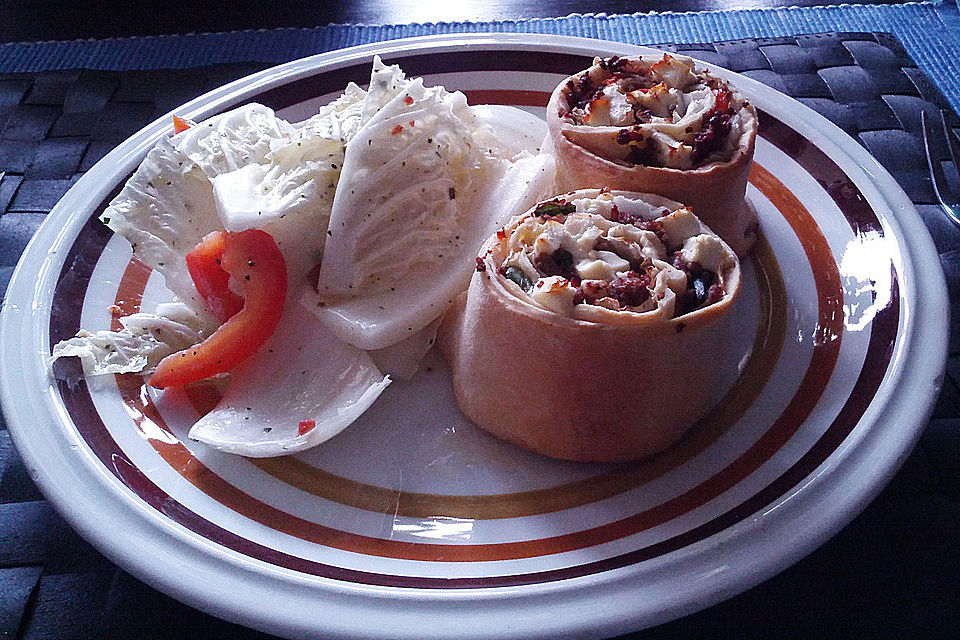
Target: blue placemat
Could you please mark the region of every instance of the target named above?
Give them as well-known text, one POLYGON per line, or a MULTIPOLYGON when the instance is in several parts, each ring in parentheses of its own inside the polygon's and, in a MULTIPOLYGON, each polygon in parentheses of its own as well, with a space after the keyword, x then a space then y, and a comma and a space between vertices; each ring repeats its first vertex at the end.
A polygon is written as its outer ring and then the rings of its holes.
POLYGON ((748 38, 776 37, 821 32, 886 32, 896 35, 918 66, 937 81, 955 109, 960 109, 960 14, 954 2, 939 3, 924 2, 893 5, 856 5, 686 13, 660 13, 621 15, 589 14, 546 19, 392 25, 331 25, 310 29, 290 29, 58 42, 0 44, 0 72, 17 72, 63 69, 128 70, 137 69, 173 69, 223 63, 252 62, 278 63, 321 52, 378 41, 446 33, 508 32, 557 34, 613 40, 637 44, 691 43, 748 38))

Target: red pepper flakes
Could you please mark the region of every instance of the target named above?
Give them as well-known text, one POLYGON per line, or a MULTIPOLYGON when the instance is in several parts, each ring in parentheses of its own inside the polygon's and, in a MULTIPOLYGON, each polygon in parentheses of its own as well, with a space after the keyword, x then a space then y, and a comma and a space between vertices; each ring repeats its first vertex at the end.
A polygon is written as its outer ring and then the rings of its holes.
POLYGON ((173 123, 175 135, 189 129, 191 125, 185 120, 174 114, 173 119, 173 123))
POLYGON ((407 95, 404 99, 404 103, 408 105, 409 105, 413 104, 414 100, 411 96, 407 95))
POLYGON ((410 127, 414 127, 415 125, 415 121, 410 119, 409 124, 410 127))
POLYGON ((314 420, 310 419, 311 420, 303 420, 299 422, 298 429, 298 434, 303 435, 307 433, 316 427, 316 424, 314 420))
POLYGON ((498 230, 496 234, 498 239, 501 240, 506 238, 507 236, 506 232, 504 228, 502 228, 498 230))
POLYGON ((715 109, 717 113, 724 113, 730 111, 730 92, 723 88, 716 90, 715 94, 716 96, 715 109))
POLYGON ((392 135, 396 135, 402 132, 403 128, 401 125, 396 125, 391 132, 392 135))

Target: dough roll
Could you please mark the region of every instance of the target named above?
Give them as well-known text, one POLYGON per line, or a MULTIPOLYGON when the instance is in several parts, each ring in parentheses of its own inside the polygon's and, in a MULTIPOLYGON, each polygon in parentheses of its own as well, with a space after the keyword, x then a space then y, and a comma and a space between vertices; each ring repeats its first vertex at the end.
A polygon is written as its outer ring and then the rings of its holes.
POLYGON ((714 362, 722 357, 729 343, 718 321, 730 311, 740 289, 740 264, 733 250, 682 205, 657 195, 592 189, 572 192, 540 204, 513 220, 484 243, 468 290, 445 316, 438 339, 451 366, 458 407, 476 424, 499 437, 548 456, 579 461, 619 461, 639 459, 667 448, 717 403, 723 383, 714 362))

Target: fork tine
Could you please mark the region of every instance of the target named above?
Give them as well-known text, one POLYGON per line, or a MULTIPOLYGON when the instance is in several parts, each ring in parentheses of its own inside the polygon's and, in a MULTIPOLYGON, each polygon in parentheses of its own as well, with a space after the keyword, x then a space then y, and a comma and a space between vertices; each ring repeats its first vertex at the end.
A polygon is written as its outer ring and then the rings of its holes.
MULTIPOLYGON (((935 193, 943 209, 954 223, 960 226, 960 212, 953 207, 958 200, 953 197, 940 162, 934 151, 933 144, 934 135, 927 117, 926 111, 921 111, 921 118, 924 146, 935 193)), ((951 155, 953 155, 953 149, 948 137, 948 146, 951 146, 951 155)))
POLYGON ((921 111, 921 118, 923 137, 923 141, 927 160, 937 197, 942 203, 950 199, 949 188, 940 162, 936 155, 933 146, 933 135, 926 111, 921 111))
POLYGON ((954 165, 955 170, 960 176, 960 162, 957 161, 960 159, 960 145, 957 141, 955 135, 947 121, 946 111, 941 109, 940 114, 941 123, 945 137, 946 138, 951 159, 954 165))

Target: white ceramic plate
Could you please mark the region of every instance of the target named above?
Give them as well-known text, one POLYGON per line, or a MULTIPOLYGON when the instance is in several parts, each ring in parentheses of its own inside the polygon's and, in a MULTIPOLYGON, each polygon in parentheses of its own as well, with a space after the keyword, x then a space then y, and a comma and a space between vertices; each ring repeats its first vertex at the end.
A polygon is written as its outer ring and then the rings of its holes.
MULTIPOLYGON (((731 76, 763 114, 749 196, 759 211, 764 239, 745 266, 745 288, 730 329, 739 356, 721 364, 733 373, 724 403, 680 443, 656 458, 626 466, 573 464, 549 460, 497 441, 463 420, 453 403, 448 372, 436 356, 411 383, 396 382, 361 419, 336 439, 297 458, 253 461, 214 452, 185 438, 187 428, 211 400, 210 394, 169 395, 156 404, 142 392, 138 376, 110 377, 71 388, 49 379, 45 363, 52 341, 111 325, 111 304, 128 313, 166 297, 162 281, 130 260, 130 249, 95 220, 111 192, 126 179, 159 136, 169 134, 169 118, 160 119, 126 141, 88 172, 56 207, 28 247, 9 286, 0 326, 2 399, 12 436, 36 483, 79 532, 132 574, 181 600, 221 617, 284 636, 447 638, 608 636, 667 621, 739 593, 803 557, 858 513, 884 485, 914 444, 940 387, 947 337, 946 293, 940 266, 926 230, 899 186, 860 146, 821 116, 755 81, 731 76)), ((307 116, 352 80, 363 83, 375 52, 433 83, 465 91, 472 103, 513 104, 539 114, 557 81, 589 64, 593 56, 646 52, 629 45, 563 37, 524 35, 453 35, 395 41, 324 54, 264 71, 207 94, 176 110, 198 120, 247 101, 264 102, 292 120, 307 116)))

